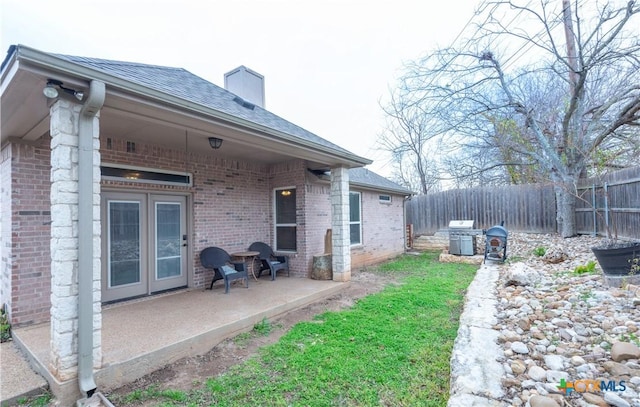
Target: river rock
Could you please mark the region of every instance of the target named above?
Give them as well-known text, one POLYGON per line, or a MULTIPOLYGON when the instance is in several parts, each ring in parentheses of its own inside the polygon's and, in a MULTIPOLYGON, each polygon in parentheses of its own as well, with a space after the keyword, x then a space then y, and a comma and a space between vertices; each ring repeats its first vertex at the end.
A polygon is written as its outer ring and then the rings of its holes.
POLYGON ((627 376, 631 374, 631 369, 623 364, 617 362, 611 361, 603 362, 603 366, 606 371, 615 377, 623 376, 627 376))
POLYGON ((561 247, 556 246, 550 248, 546 250, 545 254, 542 256, 542 260, 547 263, 555 264, 563 262, 567 260, 568 256, 561 247))
POLYGON ((561 407, 554 399, 549 397, 537 395, 533 395, 529 400, 529 405, 532 407, 561 407))
POLYGON ((640 359, 640 348, 633 343, 625 342, 617 342, 612 346, 611 351, 611 356, 612 360, 616 362, 620 362, 624 360, 633 359, 640 359))
POLYGON ((604 398, 598 395, 593 393, 585 392, 586 393, 582 393, 582 395, 585 401, 590 404, 600 407, 609 407, 609 405, 605 400, 604 398))
POLYGON ((604 400, 609 404, 616 407, 631 407, 631 404, 623 399, 614 392, 605 392, 604 395, 604 400))
POLYGON ((529 351, 527 347, 523 342, 518 341, 511 343, 511 350, 516 353, 521 354, 527 354, 530 352, 529 351))
POLYGON ((564 367, 564 357, 563 357, 559 355, 545 355, 544 358, 545 365, 546 365, 548 369, 555 370, 562 370, 564 367))
POLYGON ((532 365, 529 369, 527 373, 530 378, 535 381, 539 382, 545 380, 546 378, 547 373, 545 369, 536 365, 532 365))

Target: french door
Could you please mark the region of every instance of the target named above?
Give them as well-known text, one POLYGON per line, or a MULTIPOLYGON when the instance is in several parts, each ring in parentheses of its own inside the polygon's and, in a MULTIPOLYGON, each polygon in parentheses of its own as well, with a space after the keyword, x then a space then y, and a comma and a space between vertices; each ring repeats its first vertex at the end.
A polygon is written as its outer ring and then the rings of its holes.
POLYGON ((102 301, 111 301, 140 296, 187 285, 186 196, 134 193, 106 192, 102 194, 102 301))

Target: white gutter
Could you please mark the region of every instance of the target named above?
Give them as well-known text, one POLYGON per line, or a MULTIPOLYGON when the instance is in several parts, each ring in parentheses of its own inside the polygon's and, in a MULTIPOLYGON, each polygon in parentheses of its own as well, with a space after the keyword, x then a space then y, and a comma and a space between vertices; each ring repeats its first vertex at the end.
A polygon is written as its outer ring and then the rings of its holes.
POLYGON ((78 187, 78 298, 78 379, 81 392, 89 397, 95 392, 96 388, 93 372, 93 334, 94 330, 93 321, 93 290, 93 270, 94 252, 93 243, 94 237, 93 230, 94 154, 93 136, 94 132, 94 119, 104 104, 106 89, 104 82, 93 80, 90 83, 89 95, 81 110, 79 120, 79 136, 78 146, 79 150, 78 187))

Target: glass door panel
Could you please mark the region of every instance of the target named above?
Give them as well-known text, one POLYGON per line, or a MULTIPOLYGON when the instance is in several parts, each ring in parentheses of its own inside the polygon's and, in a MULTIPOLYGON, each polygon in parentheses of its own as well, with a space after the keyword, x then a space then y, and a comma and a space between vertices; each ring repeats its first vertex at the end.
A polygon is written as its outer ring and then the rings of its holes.
POLYGON ((140 259, 141 255, 140 216, 140 202, 127 202, 109 201, 109 234, 108 238, 109 254, 108 258, 109 280, 109 288, 114 287, 141 282, 141 274, 140 259))
POLYGON ((102 197, 102 283, 102 300, 108 302, 147 294, 148 290, 146 234, 147 222, 146 198, 144 194, 105 192, 102 197))
POLYGON ((182 274, 181 253, 182 238, 181 233, 181 205, 178 203, 162 203, 156 202, 156 275, 156 279, 159 279, 178 276, 182 274))
POLYGON ((186 286, 187 282, 186 263, 187 254, 186 227, 186 197, 182 196, 160 195, 151 195, 152 208, 154 214, 151 225, 151 233, 153 237, 152 258, 150 262, 153 266, 150 272, 151 292, 156 292, 186 286))

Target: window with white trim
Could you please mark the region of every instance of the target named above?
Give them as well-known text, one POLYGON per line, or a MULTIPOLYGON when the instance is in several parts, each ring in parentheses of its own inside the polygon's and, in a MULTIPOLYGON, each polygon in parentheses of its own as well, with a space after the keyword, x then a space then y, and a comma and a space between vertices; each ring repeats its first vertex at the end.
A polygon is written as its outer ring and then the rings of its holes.
POLYGON ((382 203, 386 203, 390 204, 392 201, 391 195, 379 195, 379 202, 382 203))
POLYGON ((275 230, 275 251, 284 251, 295 252, 297 249, 297 231, 296 208, 296 188, 285 188, 274 190, 274 208, 275 230))
POLYGON ((353 246, 362 244, 362 236, 361 195, 359 192, 349 192, 349 202, 350 224, 350 244, 353 246))

